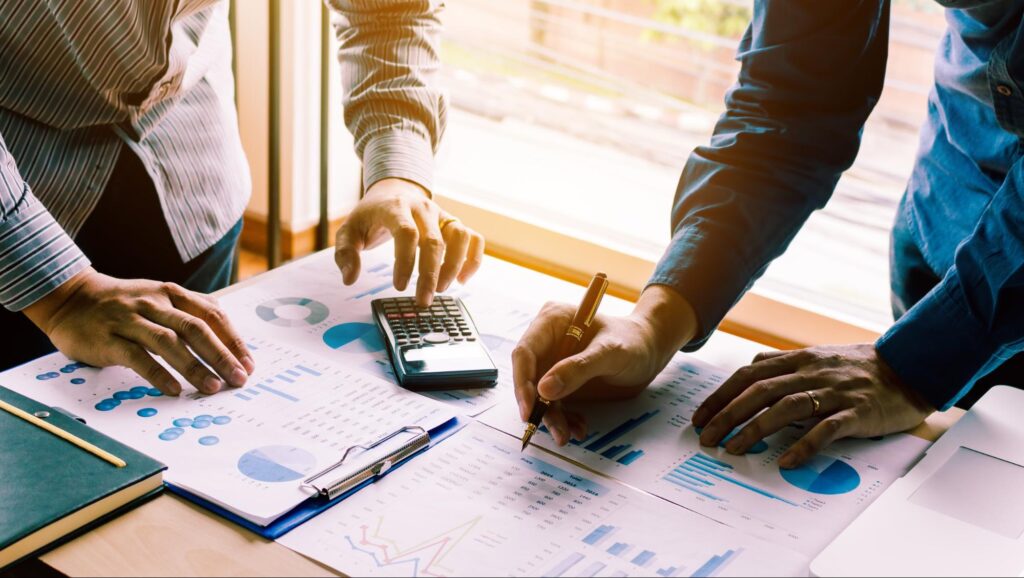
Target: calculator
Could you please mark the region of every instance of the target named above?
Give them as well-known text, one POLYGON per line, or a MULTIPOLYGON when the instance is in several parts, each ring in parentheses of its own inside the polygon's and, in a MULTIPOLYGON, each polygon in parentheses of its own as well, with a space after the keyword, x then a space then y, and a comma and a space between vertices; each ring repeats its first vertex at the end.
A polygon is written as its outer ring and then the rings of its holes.
POLYGON ((498 371, 465 306, 460 299, 448 296, 436 296, 431 307, 421 308, 416 306, 414 298, 409 297, 377 299, 371 302, 374 318, 383 337, 397 379, 403 387, 416 391, 427 391, 491 387, 497 383, 498 371))

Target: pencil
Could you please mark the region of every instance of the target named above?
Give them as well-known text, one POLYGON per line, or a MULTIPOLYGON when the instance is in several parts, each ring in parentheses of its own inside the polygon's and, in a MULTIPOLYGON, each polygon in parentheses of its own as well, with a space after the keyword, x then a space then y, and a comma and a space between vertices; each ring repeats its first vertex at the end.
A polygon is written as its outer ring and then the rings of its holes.
POLYGON ((0 399, 0 408, 22 419, 47 431, 106 461, 119 468, 126 467, 126 462, 110 453, 33 415, 26 412, 0 399))

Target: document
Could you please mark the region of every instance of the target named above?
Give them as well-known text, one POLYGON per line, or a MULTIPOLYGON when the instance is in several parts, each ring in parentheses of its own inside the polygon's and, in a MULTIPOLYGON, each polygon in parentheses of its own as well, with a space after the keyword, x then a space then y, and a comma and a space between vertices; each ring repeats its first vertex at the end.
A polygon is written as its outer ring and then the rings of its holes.
MULTIPOLYGON (((737 529, 812 557, 818 553, 882 492, 921 458, 929 443, 906 433, 873 440, 842 440, 796 470, 781 470, 776 460, 807 431, 809 424, 795 424, 757 444, 746 456, 732 456, 722 448, 703 448, 699 443, 699 435, 690 420, 697 407, 728 377, 728 373, 679 353, 652 386, 635 399, 621 402, 585 405, 574 408, 586 416, 590 436, 559 449, 545 429, 537 432, 534 443, 586 466, 737 529)), ((521 435, 524 428, 514 401, 508 401, 481 416, 481 421, 513 435, 521 435)))
POLYGON ((450 420, 454 414, 446 407, 367 374, 324 361, 268 340, 251 338, 249 345, 258 368, 246 387, 205 396, 188 387, 180 397, 165 397, 129 370, 121 368, 93 369, 55 353, 3 374, 3 386, 84 419, 89 426, 169 465, 165 480, 259 525, 266 525, 312 495, 299 486, 304 479, 338 461, 349 446, 372 442, 402 427, 416 425, 430 429, 450 420))
POLYGON ((754 539, 693 513, 586 471, 539 451, 521 454, 515 438, 475 422, 406 466, 401 471, 374 484, 279 539, 283 545, 352 576, 776 576, 806 574, 808 558, 754 539))

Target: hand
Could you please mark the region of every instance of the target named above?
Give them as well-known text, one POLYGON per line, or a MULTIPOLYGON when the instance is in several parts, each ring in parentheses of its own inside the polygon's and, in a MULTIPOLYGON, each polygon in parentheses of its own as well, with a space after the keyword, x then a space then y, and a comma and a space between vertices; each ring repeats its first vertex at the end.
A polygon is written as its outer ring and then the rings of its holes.
POLYGON ((400 291, 405 290, 411 277, 419 247, 419 279, 416 294, 417 304, 422 307, 431 305, 435 291, 444 292, 456 278, 463 284, 480 268, 484 251, 484 238, 446 213, 431 199, 425 190, 412 182, 399 179, 383 179, 372 186, 344 223, 337 235, 335 259, 342 272, 345 285, 351 285, 358 279, 360 271, 360 251, 378 246, 390 237, 395 239, 394 287, 400 291))
POLYGON ((189 291, 173 284, 142 280, 122 280, 103 275, 90 268, 82 272, 40 301, 24 310, 32 321, 47 334, 56 347, 70 358, 100 367, 119 365, 132 369, 153 386, 168 395, 179 395, 182 389, 172 374, 153 358, 157 354, 201 392, 212 395, 226 384, 241 388, 256 366, 245 345, 212 298, 189 291))
MULTIPOLYGON (((522 420, 527 421, 538 394, 550 401, 569 399, 576 401, 616 400, 633 397, 645 389, 671 359, 681 346, 692 338, 696 331, 696 321, 691 307, 676 293, 667 287, 655 285, 646 289, 633 313, 627 317, 597 316, 582 351, 552 365, 550 357, 571 323, 576 308, 571 305, 548 303, 524 334, 513 353, 513 375, 516 395, 522 420)), ((552 404, 546 413, 544 422, 558 445, 565 445, 571 436, 582 440, 586 435, 586 423, 581 415, 567 411, 559 404, 552 404)))
POLYGON ((779 459, 779 466, 786 468, 797 467, 836 440, 846 437, 872 437, 907 430, 920 424, 934 409, 917 394, 903 385, 870 344, 819 347, 789 352, 760 353, 750 365, 740 369, 706 400, 693 416, 693 425, 704 428, 700 440, 704 446, 717 446, 734 428, 757 416, 725 445, 731 454, 743 454, 758 441, 795 422, 815 417, 823 418, 779 459), (816 413, 814 399, 821 403, 816 413))

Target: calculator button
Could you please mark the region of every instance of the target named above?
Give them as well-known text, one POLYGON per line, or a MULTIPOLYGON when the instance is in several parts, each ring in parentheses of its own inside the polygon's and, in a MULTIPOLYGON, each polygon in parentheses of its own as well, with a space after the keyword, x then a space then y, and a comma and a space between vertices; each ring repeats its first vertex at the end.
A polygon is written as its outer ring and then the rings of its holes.
POLYGON ((440 344, 447 343, 450 339, 447 334, 443 333, 432 332, 427 334, 423 336, 423 340, 427 343, 436 344, 440 344))
POLYGON ((455 336, 457 337, 453 337, 453 341, 457 342, 461 342, 465 339, 462 337, 461 337, 455 336))
POLYGON ((476 337, 472 336, 469 336, 465 338, 467 342, 471 342, 476 341, 476 337))
POLYGON ((403 317, 409 319, 415 318, 417 317, 415 313, 409 312, 403 314, 403 317))
POLYGON ((400 319, 401 315, 397 313, 389 313, 386 315, 387 319, 400 319))
POLYGON ((399 346, 401 346, 409 344, 409 341, 406 339, 397 339, 395 343, 399 346))
POLYGON ((463 330, 461 333, 461 335, 467 337, 472 335, 472 332, 463 330))

